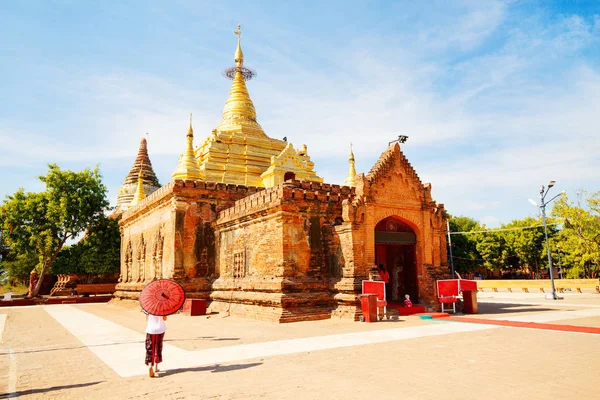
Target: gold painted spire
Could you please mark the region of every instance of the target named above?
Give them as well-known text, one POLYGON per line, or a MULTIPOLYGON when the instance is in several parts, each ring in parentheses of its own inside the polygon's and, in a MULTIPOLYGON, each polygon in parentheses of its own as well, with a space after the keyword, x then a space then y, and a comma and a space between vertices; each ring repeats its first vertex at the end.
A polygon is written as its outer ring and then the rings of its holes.
POLYGON ((233 81, 228 100, 226 101, 222 115, 222 120, 216 129, 219 131, 244 131, 248 133, 253 133, 262 136, 266 136, 261 126, 257 123, 256 111, 247 89, 245 81, 253 76, 253 72, 249 69, 243 66, 244 58, 241 46, 241 26, 238 24, 238 30, 234 31, 238 38, 238 44, 234 55, 235 67, 228 70, 228 76, 233 75, 233 81))
POLYGON ((238 42, 236 51, 234 56, 234 60, 236 64, 236 67, 241 67, 243 64, 244 59, 243 54, 241 47, 240 41, 241 39, 241 26, 242 25, 238 24, 238 29, 234 32, 238 37, 238 42))
POLYGON ((194 154, 193 145, 192 115, 190 112, 190 123, 186 137, 187 144, 186 149, 179 159, 178 165, 175 171, 172 175, 172 179, 195 180, 202 180, 202 174, 198 165, 194 154))
POLYGON ((344 184, 345 186, 354 187, 356 186, 355 181, 356 175, 355 164, 355 160, 354 155, 352 149, 352 142, 350 145, 349 168, 348 175, 344 184))
POLYGON ((132 206, 137 204, 143 200, 146 197, 145 194, 143 186, 143 172, 141 169, 138 176, 137 187, 137 189, 135 194, 130 204, 132 206))

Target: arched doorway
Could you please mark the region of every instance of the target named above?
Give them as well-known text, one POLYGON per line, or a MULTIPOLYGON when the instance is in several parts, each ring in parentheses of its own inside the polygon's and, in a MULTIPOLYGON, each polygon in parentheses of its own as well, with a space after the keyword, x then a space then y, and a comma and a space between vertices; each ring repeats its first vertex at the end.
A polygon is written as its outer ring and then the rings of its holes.
POLYGON ((289 180, 294 180, 295 178, 295 174, 292 172, 286 172, 284 175, 284 182, 287 182, 289 180))
POLYGON ((391 216, 380 221, 375 228, 375 246, 376 250, 375 259, 377 265, 383 264, 389 272, 390 280, 386 288, 386 297, 388 301, 395 302, 403 302, 405 294, 409 294, 413 303, 418 303, 418 286, 416 266, 416 255, 415 251, 416 243, 416 234, 410 226, 397 217, 391 216))

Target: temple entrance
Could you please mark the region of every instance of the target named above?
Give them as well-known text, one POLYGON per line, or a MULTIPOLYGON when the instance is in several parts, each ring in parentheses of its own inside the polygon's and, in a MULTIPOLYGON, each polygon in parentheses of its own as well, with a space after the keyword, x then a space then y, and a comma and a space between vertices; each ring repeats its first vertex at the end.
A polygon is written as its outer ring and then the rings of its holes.
POLYGON ((397 303, 402 303, 404 299, 404 294, 409 294, 411 301, 415 304, 419 302, 418 293, 418 285, 416 269, 416 259, 415 254, 416 236, 412 228, 401 220, 395 217, 388 217, 377 224, 375 228, 375 245, 376 249, 375 260, 377 265, 383 264, 389 272, 390 280, 386 288, 386 297, 388 302, 397 303))
POLYGON ((292 172, 286 172, 284 175, 284 182, 288 181, 289 180, 294 180, 295 178, 295 174, 292 172))

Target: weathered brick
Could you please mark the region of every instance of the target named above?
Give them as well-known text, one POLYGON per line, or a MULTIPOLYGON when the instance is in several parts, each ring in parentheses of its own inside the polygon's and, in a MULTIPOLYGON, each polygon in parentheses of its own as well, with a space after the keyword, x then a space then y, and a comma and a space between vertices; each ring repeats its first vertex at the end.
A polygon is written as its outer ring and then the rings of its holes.
MULTIPOLYGON (((176 279, 183 283, 187 291, 201 298, 212 299, 212 308, 217 309, 232 301, 238 305, 235 309, 254 317, 285 322, 334 316, 356 318, 358 314, 356 295, 360 293, 358 282, 368 277, 376 263, 394 263, 392 259, 379 260, 375 246, 376 228, 394 238, 399 226, 416 236, 416 244, 402 255, 414 257, 414 263, 403 265, 413 278, 419 300, 432 308, 436 307, 435 280, 447 276, 445 248, 445 225, 443 205, 438 205, 430 198, 431 187, 423 184, 396 145, 392 145, 383 154, 368 174, 359 176, 356 189, 338 185, 293 181, 266 189, 211 182, 196 181, 193 187, 179 180, 158 191, 130 213, 124 214, 121 224, 123 231, 121 278, 117 293, 124 298, 134 297, 147 281, 159 277, 176 279)), ((397 276, 390 284, 396 297, 400 295, 402 279, 398 265, 388 265, 397 276)))

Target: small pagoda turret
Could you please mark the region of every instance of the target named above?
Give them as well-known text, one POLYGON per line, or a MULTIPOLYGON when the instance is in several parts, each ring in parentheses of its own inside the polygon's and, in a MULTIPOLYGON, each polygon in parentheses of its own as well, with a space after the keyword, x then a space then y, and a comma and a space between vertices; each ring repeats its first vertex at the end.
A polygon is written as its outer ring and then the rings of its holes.
POLYGON ((348 176, 347 177, 344 183, 345 186, 354 187, 356 187, 355 179, 356 179, 355 159, 354 156, 352 149, 352 144, 350 144, 349 166, 348 176))
POLYGON ((172 175, 173 180, 179 179, 186 180, 203 180, 203 175, 198 166, 197 160, 194 154, 193 141, 192 115, 190 112, 190 123, 186 137, 186 148, 183 154, 180 156, 177 168, 172 175))
POLYGON ((144 137, 140 143, 138 154, 134 163, 123 183, 119 189, 116 208, 113 215, 119 215, 126 211, 130 206, 138 189, 138 182, 141 175, 143 192, 145 197, 149 195, 161 187, 152 166, 148 153, 147 145, 147 141, 144 137))

